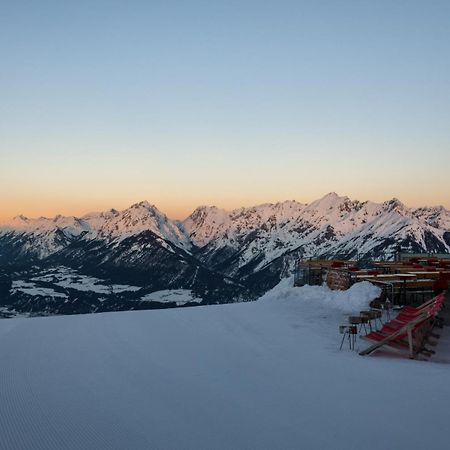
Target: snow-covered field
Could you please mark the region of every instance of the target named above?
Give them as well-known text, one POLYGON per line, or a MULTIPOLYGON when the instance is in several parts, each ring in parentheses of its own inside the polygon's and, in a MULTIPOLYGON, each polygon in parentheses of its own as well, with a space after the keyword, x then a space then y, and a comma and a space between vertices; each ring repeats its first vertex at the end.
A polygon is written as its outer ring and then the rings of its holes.
POLYGON ((192 291, 184 289, 178 289, 174 290, 166 290, 156 291, 148 294, 140 298, 143 301, 147 301, 164 303, 175 302, 177 306, 181 306, 187 303, 201 303, 202 299, 194 296, 192 291))
POLYGON ((115 284, 111 284, 105 285, 103 280, 97 278, 79 274, 78 272, 70 268, 63 266, 47 270, 45 274, 32 278, 33 281, 52 283, 56 286, 73 289, 85 292, 94 292, 100 294, 106 294, 126 292, 128 291, 133 292, 140 290, 140 287, 127 285, 115 284))
POLYGON ((69 298, 66 294, 58 292, 51 288, 38 287, 35 283, 23 281, 24 280, 14 280, 12 283, 12 293, 19 291, 28 295, 35 296, 46 296, 56 298, 54 297, 65 298, 69 298))
POLYGON ((450 391, 449 337, 446 329, 437 348, 438 354, 427 363, 383 355, 363 357, 347 349, 340 351, 338 327, 347 314, 361 310, 374 294, 368 285, 355 285, 349 292, 331 292, 322 287, 292 288, 292 280, 286 280, 257 302, 191 308, 28 319, 0 320, 0 449, 331 449, 442 449, 448 447, 448 423, 450 391))

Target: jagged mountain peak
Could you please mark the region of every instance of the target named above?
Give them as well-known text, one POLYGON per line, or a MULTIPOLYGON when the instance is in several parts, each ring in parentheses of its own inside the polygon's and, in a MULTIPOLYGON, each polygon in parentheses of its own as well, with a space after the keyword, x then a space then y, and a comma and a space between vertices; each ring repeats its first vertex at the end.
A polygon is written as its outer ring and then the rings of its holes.
POLYGON ((166 215, 162 212, 154 205, 146 201, 143 201, 132 205, 119 213, 120 215, 125 216, 129 216, 147 218, 149 217, 163 222, 169 220, 166 215))
POLYGON ((133 204, 128 208, 126 209, 135 209, 144 208, 150 210, 158 210, 158 208, 154 205, 150 203, 146 200, 144 200, 137 203, 133 204))
POLYGON ((228 229, 231 223, 230 212, 215 206, 202 206, 195 209, 191 215, 181 222, 182 229, 193 243, 198 246, 204 246, 213 238, 221 233, 221 230, 228 229))
POLYGON ((183 222, 185 224, 201 223, 205 223, 205 221, 213 222, 222 222, 227 220, 230 216, 230 212, 224 209, 213 206, 200 206, 193 211, 183 222))
POLYGON ((128 217, 135 218, 133 219, 146 221, 150 218, 154 220, 158 221, 159 225, 169 221, 168 217, 155 206, 147 201, 141 201, 130 206, 122 211, 119 211, 119 216, 128 217))
POLYGON ((130 236, 139 234, 143 232, 149 231, 153 233, 157 236, 178 246, 184 249, 189 249, 191 245, 185 234, 175 222, 171 220, 154 205, 145 200, 141 202, 136 203, 121 211, 112 209, 106 212, 92 213, 82 218, 90 225, 90 236, 93 238, 99 238, 120 241, 130 236))
POLYGON ((28 222, 29 220, 29 218, 21 214, 18 215, 13 218, 13 220, 22 221, 28 222))
MULTIPOLYGON (((333 191, 331 191, 323 196, 323 197, 318 200, 320 201, 326 199, 337 199, 344 198, 340 196, 340 195, 333 191)), ((347 198, 346 196, 345 198, 347 198)))
POLYGON ((331 224, 336 225, 360 211, 363 206, 359 201, 354 201, 346 196, 340 196, 333 192, 328 194, 321 198, 311 203, 305 207, 302 214, 305 220, 318 226, 322 226, 326 224, 331 224))
POLYGON ((198 207, 190 214, 189 218, 190 217, 195 216, 204 216, 210 214, 227 214, 230 212, 226 210, 213 205, 211 206, 206 205, 202 205, 198 207))
POLYGON ((335 208, 340 205, 344 203, 351 203, 351 201, 348 197, 344 196, 340 196, 334 192, 331 192, 320 198, 312 202, 306 206, 306 209, 311 211, 316 210, 319 212, 323 211, 324 212, 331 209, 335 208))
POLYGON ((338 202, 342 201, 347 200, 350 198, 346 196, 342 196, 333 191, 326 194, 320 198, 315 201, 315 202, 320 203, 327 202, 331 203, 332 202, 338 202))
POLYGON ((395 197, 390 200, 383 202, 383 207, 389 212, 396 212, 402 215, 408 214, 409 210, 398 198, 395 197))
POLYGON ((413 211, 417 214, 425 213, 440 214, 450 214, 450 210, 449 210, 442 205, 438 205, 436 206, 428 207, 424 206, 424 207, 415 208, 413 211))
POLYGON ((1 225, 6 226, 13 226, 11 227, 17 226, 21 226, 28 225, 31 219, 21 214, 15 216, 11 219, 6 221, 1 225))

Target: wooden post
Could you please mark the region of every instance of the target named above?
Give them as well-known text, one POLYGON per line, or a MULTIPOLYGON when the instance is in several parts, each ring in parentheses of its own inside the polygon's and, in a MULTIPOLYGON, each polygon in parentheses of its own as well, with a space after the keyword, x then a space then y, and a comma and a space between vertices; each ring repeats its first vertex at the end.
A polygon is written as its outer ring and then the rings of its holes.
POLYGON ((408 339, 410 356, 411 359, 414 359, 414 351, 413 342, 412 329, 411 325, 408 325, 407 330, 408 339))

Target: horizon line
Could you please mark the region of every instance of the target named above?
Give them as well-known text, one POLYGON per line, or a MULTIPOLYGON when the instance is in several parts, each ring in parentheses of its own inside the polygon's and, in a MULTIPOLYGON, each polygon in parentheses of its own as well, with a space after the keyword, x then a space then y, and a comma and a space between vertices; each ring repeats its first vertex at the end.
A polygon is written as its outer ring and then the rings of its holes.
POLYGON ((0 218, 0 225, 6 224, 14 219, 19 218, 30 220, 53 220, 62 217, 69 217, 81 219, 89 215, 111 211, 123 212, 135 206, 145 203, 150 207, 155 209, 167 217, 171 220, 180 221, 186 220, 189 216, 197 210, 203 208, 215 208, 227 212, 231 212, 243 209, 248 209, 268 205, 277 205, 292 202, 303 206, 307 206, 313 203, 324 199, 332 195, 336 196, 336 198, 347 199, 353 202, 357 201, 361 203, 365 203, 370 202, 376 204, 382 204, 391 201, 397 201, 409 209, 432 208, 443 208, 447 210, 450 209, 442 204, 423 205, 415 207, 409 206, 395 196, 389 199, 379 202, 368 199, 364 200, 354 199, 346 195, 338 195, 335 191, 331 191, 310 202, 301 202, 294 199, 271 202, 266 202, 254 204, 246 206, 244 205, 229 209, 215 205, 201 204, 197 206, 183 219, 178 219, 171 217, 164 212, 164 210, 147 200, 143 200, 131 203, 129 206, 122 209, 117 209, 113 207, 102 209, 88 211, 81 215, 56 213, 55 215, 51 216, 39 215, 41 216, 28 216, 22 213, 17 214, 9 218, 0 218))

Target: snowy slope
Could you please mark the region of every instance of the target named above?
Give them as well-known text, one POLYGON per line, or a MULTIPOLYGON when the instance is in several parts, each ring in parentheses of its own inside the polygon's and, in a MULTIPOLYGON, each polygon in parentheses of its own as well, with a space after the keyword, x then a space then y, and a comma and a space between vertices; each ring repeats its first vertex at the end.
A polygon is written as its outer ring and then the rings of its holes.
POLYGON ((442 206, 436 207, 428 207, 418 208, 413 211, 414 216, 421 220, 427 221, 426 222, 435 228, 450 230, 450 211, 442 206))
MULTIPOLYGON (((0 321, 0 393, 0 449, 10 450, 47 449, 218 449, 347 449, 356 445, 368 450, 403 449, 447 449, 448 408, 450 365, 381 356, 361 357, 347 349, 339 351, 338 327, 347 312, 360 310, 374 294, 361 285, 346 293, 330 292, 323 288, 292 288, 289 279, 267 294, 259 302, 194 308, 0 321)), ((443 335, 437 348, 436 360, 449 361, 447 337, 443 335)))
POLYGON ((30 219, 21 215, 16 217, 0 226, 0 238, 9 238, 12 243, 16 245, 18 252, 25 255, 31 254, 41 259, 65 247, 75 238, 89 231, 89 224, 81 219, 73 217, 66 217, 59 215, 53 218, 47 218, 43 217, 36 219, 30 219))
POLYGON ((98 238, 112 240, 112 239, 123 240, 130 236, 149 231, 163 239, 185 249, 190 249, 190 243, 186 237, 176 224, 154 206, 145 201, 132 205, 132 206, 122 211, 111 210, 106 212, 92 213, 83 216, 82 220, 89 224, 90 230, 88 237, 92 239, 98 238))

